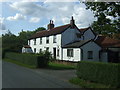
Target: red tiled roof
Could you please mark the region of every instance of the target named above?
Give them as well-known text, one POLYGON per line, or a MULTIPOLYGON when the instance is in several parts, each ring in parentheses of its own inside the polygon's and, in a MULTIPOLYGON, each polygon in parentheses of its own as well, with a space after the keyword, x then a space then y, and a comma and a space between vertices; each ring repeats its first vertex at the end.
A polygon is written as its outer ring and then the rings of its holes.
POLYGON ((31 39, 39 37, 41 37, 53 35, 62 33, 63 31, 67 29, 70 25, 71 24, 66 24, 68 25, 65 25, 57 27, 50 29, 42 31, 40 31, 36 33, 31 37, 29 38, 31 39))
POLYGON ((25 45, 22 47, 27 48, 32 48, 28 45, 25 45))
POLYGON ((120 47, 120 40, 113 39, 109 37, 103 36, 98 36, 98 38, 96 40, 97 43, 101 45, 101 46, 105 48, 108 47, 120 47))

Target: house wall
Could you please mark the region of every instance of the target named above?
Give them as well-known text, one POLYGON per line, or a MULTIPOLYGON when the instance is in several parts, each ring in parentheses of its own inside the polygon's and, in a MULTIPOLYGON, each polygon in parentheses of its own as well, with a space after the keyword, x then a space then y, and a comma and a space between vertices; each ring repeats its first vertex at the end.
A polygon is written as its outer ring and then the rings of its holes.
POLYGON ((81 52, 80 48, 74 48, 73 51, 73 57, 68 57, 67 54, 67 49, 72 49, 70 48, 63 48, 63 60, 68 61, 72 61, 77 62, 81 60, 81 52))
POLYGON ((96 38, 95 37, 94 33, 90 30, 92 29, 90 29, 84 32, 84 40, 88 40, 96 38))
POLYGON ((103 62, 108 62, 108 53, 106 52, 101 52, 100 57, 100 61, 103 62))
POLYGON ((23 46, 22 51, 22 53, 32 53, 34 52, 30 49, 32 48, 24 48, 23 46))
POLYGON ((80 33, 76 28, 74 29, 69 28, 63 32, 62 35, 62 46, 66 45, 66 44, 76 41, 81 39, 77 37, 76 33, 80 33))
POLYGON ((83 55, 81 56, 83 56, 82 60, 89 61, 99 61, 99 52, 101 49, 101 47, 96 44, 96 43, 92 41, 90 42, 89 42, 81 47, 80 47, 83 51, 83 55), (88 51, 93 51, 93 58, 92 59, 88 59, 88 51))
POLYGON ((61 53, 62 55, 61 50, 62 52, 61 43, 61 34, 57 34, 56 37, 56 43, 53 43, 53 35, 49 36, 49 42, 47 45, 46 41, 46 37, 42 37, 42 44, 40 44, 40 38, 36 38, 36 45, 34 45, 34 39, 31 39, 30 42, 30 46, 34 52, 34 48, 36 48, 36 53, 39 53, 41 48, 43 52, 45 50, 46 50, 47 47, 49 47, 49 53, 50 51, 53 56, 53 48, 56 48, 56 59, 62 59, 62 57, 61 53), (57 56, 57 49, 59 49, 59 56, 57 56))

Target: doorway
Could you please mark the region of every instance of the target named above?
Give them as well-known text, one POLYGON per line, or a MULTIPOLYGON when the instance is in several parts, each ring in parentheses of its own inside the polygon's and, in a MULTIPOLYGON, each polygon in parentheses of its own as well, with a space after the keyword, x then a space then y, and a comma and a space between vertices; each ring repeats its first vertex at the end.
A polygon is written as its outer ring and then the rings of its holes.
POLYGON ((53 48, 53 56, 56 60, 56 48, 53 48))

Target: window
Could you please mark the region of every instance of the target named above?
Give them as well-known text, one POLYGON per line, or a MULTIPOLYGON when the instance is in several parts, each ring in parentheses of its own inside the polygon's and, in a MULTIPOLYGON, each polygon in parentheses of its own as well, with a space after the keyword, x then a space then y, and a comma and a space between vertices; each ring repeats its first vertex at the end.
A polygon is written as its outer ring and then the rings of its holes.
POLYGON ((88 51, 88 59, 93 59, 93 51, 88 51))
POLYGON ((67 49, 67 56, 69 57, 73 57, 73 49, 67 49))
POLYGON ((42 38, 40 38, 40 44, 42 44, 42 38))
POLYGON ((42 51, 42 49, 40 49, 39 53, 43 52, 42 51))
POLYGON ((36 39, 34 39, 34 45, 36 45, 36 39))
POLYGON ((46 47, 46 51, 49 51, 49 47, 46 47))
POLYGON ((54 35, 53 38, 53 43, 56 43, 56 35, 54 35))
POLYGON ((57 55, 59 58, 59 49, 57 49, 57 55))
POLYGON ((49 37, 46 37, 46 43, 49 43, 49 37))
POLYGON ((36 48, 34 48, 34 53, 36 53, 36 48))

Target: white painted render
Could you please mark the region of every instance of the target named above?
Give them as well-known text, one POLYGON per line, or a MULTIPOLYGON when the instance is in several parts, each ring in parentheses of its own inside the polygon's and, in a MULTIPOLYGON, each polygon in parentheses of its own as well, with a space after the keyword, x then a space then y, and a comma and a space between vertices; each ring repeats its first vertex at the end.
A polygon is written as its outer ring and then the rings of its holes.
POLYGON ((80 48, 74 48, 73 51, 73 57, 68 57, 67 54, 67 49, 72 49, 70 48, 63 48, 63 58, 66 62, 67 61, 77 62, 81 60, 81 52, 80 48))
POLYGON ((86 44, 80 47, 83 51, 83 59, 81 60, 90 61, 99 61, 99 52, 101 49, 102 48, 95 43, 96 42, 91 41, 86 44), (88 51, 93 51, 93 59, 88 59, 88 51))
POLYGON ((26 48, 22 47, 22 53, 32 53, 34 52, 30 49, 32 48, 26 48))
POLYGON ((40 38, 36 38, 36 45, 34 45, 34 39, 31 39, 30 42, 30 46, 34 52, 34 48, 36 48, 36 53, 39 53, 41 48, 43 52, 45 49, 46 51, 47 46, 49 49, 49 53, 50 51, 52 55, 53 53, 53 48, 56 48, 56 58, 58 59, 62 59, 61 50, 62 52, 61 47, 61 34, 57 34, 56 37, 56 43, 53 43, 53 35, 49 36, 49 42, 47 45, 46 41, 46 37, 42 37, 42 44, 40 44, 40 38), (59 49, 59 56, 57 56, 57 49, 59 49))
MULTIPOLYGON (((34 45, 34 39, 31 39, 30 42, 28 41, 28 45, 30 43, 30 48, 31 46, 33 53, 35 48, 36 49, 36 53, 39 53, 41 48, 42 51, 46 50, 46 48, 49 48, 49 53, 50 51, 53 56, 53 48, 56 48, 56 59, 62 60, 66 60, 67 62, 67 60, 72 61, 80 61, 81 59, 81 52, 80 48, 74 48, 74 56, 72 57, 67 57, 67 49, 63 49, 62 51, 62 46, 66 45, 66 44, 74 42, 79 40, 83 40, 82 36, 81 38, 77 37, 76 33, 77 34, 78 33, 82 33, 76 28, 73 29, 69 28, 66 30, 61 34, 57 34, 56 37, 56 43, 53 43, 53 35, 49 36, 49 42, 47 45, 46 41, 46 37, 42 37, 42 44, 40 44, 40 38, 36 38, 36 45, 34 45), (57 56, 58 50, 59 48, 59 56, 57 56)), ((90 29, 88 30, 83 34, 85 34, 84 36, 84 40, 87 40, 89 37, 89 39, 93 39, 95 37, 92 31, 90 29)), ((87 46, 83 47, 84 48, 87 46)), ((98 58, 97 56, 96 58, 98 58)), ((85 52, 84 53, 85 55, 85 52)))

